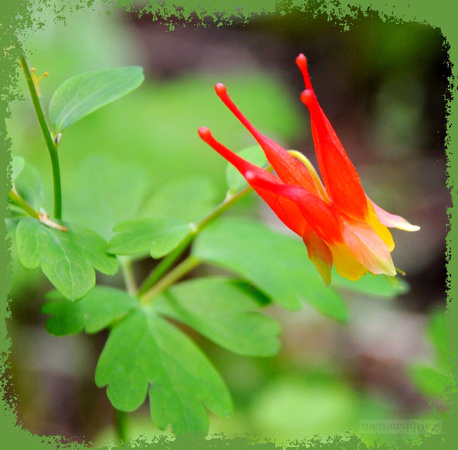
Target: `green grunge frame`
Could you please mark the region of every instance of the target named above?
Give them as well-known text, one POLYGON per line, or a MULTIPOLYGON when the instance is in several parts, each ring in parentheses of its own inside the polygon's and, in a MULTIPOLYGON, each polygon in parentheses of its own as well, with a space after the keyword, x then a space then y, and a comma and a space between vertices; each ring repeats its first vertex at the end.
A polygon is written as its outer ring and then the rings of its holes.
MULTIPOLYGON (((439 29, 450 46, 449 52, 452 71, 451 85, 453 90, 458 71, 454 62, 458 60, 458 29, 455 18, 458 7, 452 0, 437 0, 433 2, 426 0, 400 0, 393 4, 384 0, 349 0, 345 1, 307 0, 167 0, 160 1, 146 0, 140 4, 150 10, 173 29, 174 17, 180 16, 186 20, 191 14, 201 17, 210 16, 222 27, 231 27, 231 17, 237 17, 249 22, 252 17, 261 14, 286 14, 294 7, 304 8, 308 11, 327 14, 345 30, 355 18, 357 12, 375 11, 383 18, 422 23, 439 29)), ((8 51, 13 43, 13 36, 16 29, 34 29, 47 25, 38 21, 32 14, 35 8, 47 8, 54 12, 54 20, 65 20, 65 16, 78 9, 87 9, 89 14, 95 3, 104 6, 108 11, 118 8, 129 9, 135 0, 31 0, 0 0, 0 37, 2 56, 0 60, 0 116, 0 141, 3 149, 0 153, 3 178, 0 208, 5 218, 7 207, 7 194, 10 189, 8 167, 11 157, 9 149, 11 144, 6 132, 6 120, 9 116, 9 103, 15 99, 14 86, 18 79, 16 61, 8 51)), ((80 444, 64 441, 58 436, 38 436, 19 426, 14 410, 4 399, 4 393, 8 388, 9 380, 4 376, 2 380, 2 402, 0 414, 0 441, 5 448, 26 449, 82 448, 80 444)), ((11 342, 7 329, 11 283, 9 247, 4 221, 0 221, 1 247, 0 254, 1 272, 0 295, 2 316, 5 320, 0 321, 1 362, 0 367, 2 376, 7 363, 11 342)), ((454 300, 457 273, 452 268, 457 267, 453 251, 458 239, 458 231, 454 224, 454 209, 448 211, 450 219, 447 238, 448 296, 448 309, 447 320, 450 351, 455 352, 458 341, 458 316, 454 300)), ((458 190, 454 188, 454 181, 458 176, 458 152, 453 150, 458 144, 458 100, 454 97, 454 92, 449 92, 447 128, 448 188, 454 205, 458 199, 458 190)), ((176 448, 233 448, 276 448, 274 442, 250 443, 242 439, 201 441, 192 442, 179 439, 173 442, 159 442, 153 447, 176 448)), ((451 410, 442 424, 442 433, 429 440, 427 445, 436 448, 453 448, 453 443, 458 437, 456 398, 451 397, 451 410)), ((359 448, 357 438, 351 438, 345 441, 336 441, 323 445, 327 448, 359 448)), ((146 448, 139 442, 137 448, 146 448)), ((454 359, 454 372, 458 362, 454 359)))

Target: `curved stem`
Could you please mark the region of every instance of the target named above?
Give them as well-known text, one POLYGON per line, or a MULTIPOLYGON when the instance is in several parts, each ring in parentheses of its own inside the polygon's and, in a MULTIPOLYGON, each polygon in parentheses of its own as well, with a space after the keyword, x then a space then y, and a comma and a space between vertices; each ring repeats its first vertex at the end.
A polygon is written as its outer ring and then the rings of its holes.
POLYGON ((119 256, 118 258, 127 292, 134 297, 137 293, 137 287, 133 270, 132 269, 132 261, 130 257, 119 256))
POLYGON ((144 297, 149 290, 158 283, 161 278, 178 259, 194 239, 204 228, 218 217, 229 208, 246 196, 253 190, 249 185, 243 189, 234 195, 228 194, 225 200, 220 204, 209 214, 203 219, 193 228, 189 232, 182 242, 178 246, 175 250, 170 253, 167 257, 163 259, 144 282, 138 292, 139 297, 144 297))
POLYGON ((30 69, 24 56, 20 57, 20 65, 24 73, 28 88, 39 124, 47 146, 50 155, 52 168, 54 195, 54 217, 59 220, 62 218, 62 203, 61 182, 59 162, 57 149, 52 137, 52 135, 47 123, 39 98, 36 87, 34 83, 30 69))
POLYGON ((39 219, 39 215, 21 196, 13 189, 11 189, 8 195, 9 200, 15 205, 22 209, 24 211, 30 216, 36 219, 39 219))
POLYGON ((141 297, 142 304, 148 304, 159 294, 172 285, 181 278, 196 267, 197 265, 202 264, 200 260, 192 255, 191 255, 185 259, 166 275, 162 278, 149 290, 141 297))

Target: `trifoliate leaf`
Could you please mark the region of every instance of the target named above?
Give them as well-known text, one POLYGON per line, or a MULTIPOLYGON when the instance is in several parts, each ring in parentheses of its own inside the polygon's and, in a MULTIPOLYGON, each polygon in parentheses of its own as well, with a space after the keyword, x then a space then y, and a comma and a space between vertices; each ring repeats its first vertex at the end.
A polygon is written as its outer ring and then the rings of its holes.
POLYGON ((214 277, 210 278, 201 278, 177 284, 168 290, 159 298, 155 300, 153 304, 156 311, 186 324, 223 347, 233 352, 244 355, 263 356, 271 356, 277 353, 280 345, 277 337, 280 332, 280 327, 274 320, 259 313, 259 307, 269 301, 266 297, 247 283, 227 278, 214 277))
POLYGON ((33 269, 41 265, 43 272, 64 297, 72 301, 76 300, 84 296, 95 284, 95 269, 105 274, 112 275, 116 273, 118 266, 116 258, 106 252, 106 242, 98 235, 90 230, 80 226, 63 222, 57 222, 66 227, 69 231, 64 231, 52 228, 32 218, 25 218, 20 221, 16 230, 16 239, 19 259, 24 268, 33 269))
POLYGON ((195 256, 205 262, 231 270, 252 283, 275 302, 290 310, 296 310, 300 308, 302 300, 307 302, 323 314, 340 321, 346 320, 348 314, 346 304, 339 294, 331 287, 326 288, 321 278, 313 265, 308 258, 305 246, 299 239, 275 232, 256 222, 244 219, 226 218, 214 223, 207 228, 197 237, 193 250, 195 256))
POLYGON ((116 225, 113 230, 117 233, 108 243, 108 252, 120 255, 134 255, 149 252, 153 258, 161 258, 176 248, 179 243, 190 233, 190 225, 178 219, 170 218, 150 218, 148 219, 134 219, 122 222, 116 225))
POLYGON ((105 328, 115 321, 120 319, 129 311, 138 305, 138 300, 127 293, 118 289, 100 286, 95 286, 87 295, 77 302, 70 302, 57 291, 53 291, 45 296, 51 301, 43 305, 40 311, 44 314, 51 314, 46 323, 46 328, 49 333, 56 336, 61 336, 75 334, 85 330, 86 333, 95 333, 105 328))
POLYGON ((95 379, 97 386, 102 387, 107 386, 107 395, 114 407, 122 411, 133 411, 142 405, 148 394, 151 416, 158 428, 164 429, 170 424, 175 434, 182 434, 208 431, 208 417, 206 408, 221 416, 229 416, 232 411, 232 402, 226 386, 214 368, 196 345, 183 333, 151 311, 137 310, 121 321, 112 329, 97 365, 95 379))
POLYGON ((131 66, 112 69, 104 69, 77 75, 67 80, 60 86, 56 90, 51 100, 49 107, 49 117, 54 126, 54 132, 56 133, 61 131, 85 116, 107 104, 123 96, 140 85, 144 79, 143 71, 142 67, 131 66))

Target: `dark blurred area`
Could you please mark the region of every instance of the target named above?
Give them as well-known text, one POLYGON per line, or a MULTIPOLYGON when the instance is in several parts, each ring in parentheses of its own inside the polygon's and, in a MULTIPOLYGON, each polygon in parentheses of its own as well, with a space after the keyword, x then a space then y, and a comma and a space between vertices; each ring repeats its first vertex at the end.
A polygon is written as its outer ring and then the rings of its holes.
MULTIPOLYGON (((308 113, 298 99, 304 86, 294 61, 299 52, 306 55, 317 98, 360 174, 365 189, 376 203, 422 227, 418 233, 393 232, 396 244, 393 256, 396 266, 405 271, 410 292, 394 300, 346 295, 352 315, 348 324, 336 324, 307 307, 297 314, 274 308, 269 312, 282 323, 282 350, 277 357, 266 359, 234 356, 197 335, 193 336, 218 367, 233 393, 237 413, 232 420, 212 418, 211 431, 233 436, 238 432, 283 439, 319 433, 334 435, 358 426, 358 420, 429 417, 432 404, 444 411, 446 398, 427 396, 409 377, 409 365, 416 361, 434 362, 435 352, 426 332, 430 313, 446 306, 446 238, 450 197, 447 187, 446 110, 451 73, 447 42, 439 30, 424 24, 383 21, 374 12, 348 20, 345 26, 323 14, 311 17, 310 11, 282 15, 265 15, 219 27, 210 19, 174 20, 174 29, 146 14, 125 13, 111 17, 112 26, 121 28, 135 50, 135 64, 144 66, 148 83, 175 82, 203 73, 218 83, 227 71, 243 76, 251 71, 266 73, 285 86, 299 123, 294 132, 286 136, 261 130, 265 135, 279 139, 284 146, 302 151, 315 163, 308 113)), ((38 434, 59 434, 73 440, 103 442, 111 436, 112 411, 104 391, 95 387, 92 375, 106 335, 54 338, 46 334, 40 308, 50 284, 35 274, 36 284, 14 289, 9 328, 12 341, 10 396, 16 400, 19 424, 38 434)), ((147 406, 132 415, 140 433, 142 427, 153 435, 158 433, 148 419, 147 406)), ((263 104, 249 105, 262 112, 263 104)), ((222 129, 226 123, 220 122, 212 127, 222 129)), ((242 126, 238 132, 247 139, 242 126)), ((227 111, 227 122, 233 120, 227 111)))

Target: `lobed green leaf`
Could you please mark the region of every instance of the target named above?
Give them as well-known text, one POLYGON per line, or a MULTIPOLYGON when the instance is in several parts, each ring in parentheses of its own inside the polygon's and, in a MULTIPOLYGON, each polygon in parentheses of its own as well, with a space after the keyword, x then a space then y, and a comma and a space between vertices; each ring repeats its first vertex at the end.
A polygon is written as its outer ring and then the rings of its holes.
POLYGON ((308 259, 306 249, 302 241, 286 235, 277 233, 254 221, 243 219, 228 218, 221 219, 208 227, 197 237, 193 250, 194 255, 203 261, 232 271, 251 282, 273 301, 290 310, 300 309, 302 301, 306 301, 323 314, 340 321, 346 320, 348 314, 346 304, 340 295, 331 287, 326 288, 312 263, 308 259))
POLYGON ((107 327, 114 322, 120 319, 138 305, 138 300, 133 297, 124 291, 117 289, 101 286, 95 286, 87 295, 77 302, 70 302, 57 291, 53 291, 46 296, 50 301, 44 304, 41 310, 42 313, 51 315, 46 322, 46 328, 49 333, 56 336, 62 336, 80 333, 83 329, 88 334, 95 333, 107 327))
POLYGON ((106 243, 100 236, 88 229, 73 224, 62 222, 58 222, 66 227, 69 231, 63 231, 49 227, 33 218, 24 218, 19 223, 16 230, 16 238, 19 260, 26 269, 33 269, 41 265, 43 272, 60 293, 69 300, 74 301, 86 295, 95 283, 95 269, 105 274, 112 275, 116 273, 118 266, 116 258, 106 252, 106 243))
POLYGON ((115 100, 123 96, 140 85, 144 79, 143 71, 142 67, 131 66, 112 69, 104 69, 77 75, 67 80, 60 86, 56 90, 50 102, 49 109, 49 116, 51 121, 54 126, 54 132, 56 133, 61 131, 90 113, 115 100))
POLYGON ((228 416, 232 413, 232 402, 227 388, 217 372, 201 351, 187 336, 152 312, 145 310, 137 310, 118 323, 111 332, 98 362, 95 375, 96 384, 100 387, 107 386, 107 395, 114 407, 122 411, 133 411, 142 405, 148 394, 151 416, 158 428, 164 429, 170 424, 175 434, 179 435, 198 432, 206 432, 208 428, 208 416, 205 408, 219 415, 228 416))
POLYGON ((134 255, 149 252, 153 258, 159 259, 166 255, 177 247, 190 232, 190 225, 178 219, 172 218, 149 218, 147 219, 134 219, 125 221, 116 225, 113 230, 118 233, 108 242, 108 252, 119 255, 134 255))
POLYGON ((160 298, 156 299, 153 305, 157 312, 179 321, 193 328, 219 345, 233 352, 244 355, 263 356, 271 356, 276 354, 280 347, 278 336, 280 332, 280 327, 274 320, 259 313, 259 308, 269 302, 267 298, 247 283, 233 279, 218 277, 196 279, 177 284, 165 292, 160 298))

